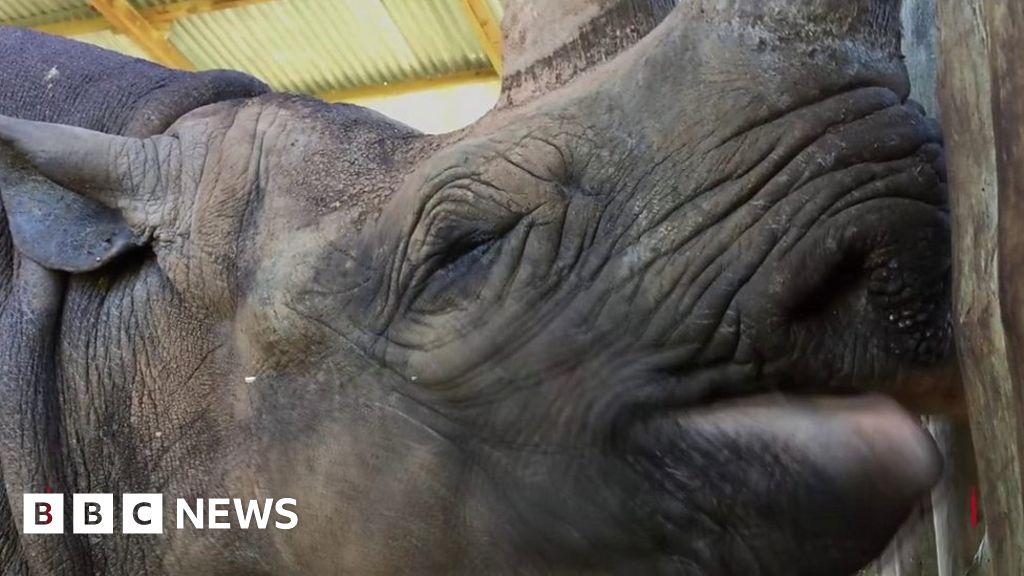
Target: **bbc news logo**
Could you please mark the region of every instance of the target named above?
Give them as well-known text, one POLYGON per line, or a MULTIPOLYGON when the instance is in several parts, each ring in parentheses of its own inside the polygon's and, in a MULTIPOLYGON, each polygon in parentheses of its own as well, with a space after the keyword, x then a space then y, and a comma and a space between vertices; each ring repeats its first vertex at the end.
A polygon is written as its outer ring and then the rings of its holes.
MULTIPOLYGON (((298 502, 292 498, 260 500, 249 500, 222 498, 198 499, 193 502, 178 498, 176 502, 175 525, 178 530, 189 528, 198 529, 256 529, 265 530, 271 526, 283 530, 292 530, 298 525, 298 517, 294 509, 298 502)), ((74 494, 72 498, 72 534, 114 534, 116 513, 113 494, 74 494)), ((162 534, 164 529, 163 512, 163 494, 123 494, 121 499, 120 530, 122 534, 162 534)), ((23 494, 23 534, 64 534, 65 524, 63 494, 23 494)))

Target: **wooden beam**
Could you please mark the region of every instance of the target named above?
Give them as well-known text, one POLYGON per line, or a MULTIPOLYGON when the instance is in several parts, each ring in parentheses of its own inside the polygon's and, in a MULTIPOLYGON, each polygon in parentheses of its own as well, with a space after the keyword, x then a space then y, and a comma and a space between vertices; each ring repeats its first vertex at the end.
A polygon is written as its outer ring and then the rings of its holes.
POLYGON ((72 37, 111 30, 111 25, 103 17, 77 20, 65 21, 36 25, 25 25, 18 22, 14 22, 10 25, 22 27, 28 27, 40 32, 58 36, 72 37))
POLYGON ((468 21, 484 50, 496 73, 501 76, 503 71, 502 52, 502 35, 500 23, 496 19, 484 0, 459 0, 468 21))
MULTIPOLYGON (((274 0, 183 0, 160 6, 136 9, 139 15, 153 27, 164 30, 170 27, 175 21, 186 17, 224 10, 246 7, 266 3, 274 0)), ((112 24, 104 17, 89 18, 42 24, 35 24, 30 21, 16 21, 9 23, 15 26, 30 27, 38 31, 61 36, 74 36, 105 31, 113 29, 112 24)))
POLYGON ((168 26, 176 20, 191 16, 217 11, 242 8, 266 3, 275 0, 185 0, 156 7, 138 10, 146 20, 159 27, 168 26))
POLYGON ((940 103, 943 115, 955 248, 954 289, 958 351, 960 356, 980 482, 980 494, 990 565, 980 566, 978 574, 995 576, 1024 574, 1024 339, 1024 275, 1021 227, 1024 223, 1024 104, 1024 70, 1014 60, 1024 42, 1024 7, 1016 0, 941 0, 938 5, 940 40, 940 103))
POLYGON ((151 58, 156 62, 168 67, 186 70, 194 70, 195 66, 174 46, 126 0, 89 0, 89 4, 107 20, 114 29, 126 36, 134 42, 151 58))
POLYGON ((980 503, 977 492, 978 480, 974 450, 968 422, 944 417, 931 417, 928 427, 942 454, 945 470, 939 485, 934 490, 931 498, 937 557, 937 576, 962 576, 966 574, 982 575, 972 564, 984 537, 984 526, 981 522, 980 503))
MULTIPOLYGON (((984 526, 976 521, 975 514, 978 480, 973 446, 968 423, 958 418, 933 416, 928 419, 928 428, 941 452, 945 466, 942 478, 931 495, 931 508, 935 558, 931 559, 931 571, 923 572, 931 576, 983 576, 980 572, 971 573, 973 560, 984 536, 984 526)), ((922 104, 929 116, 938 117, 940 113, 938 102, 938 29, 936 0, 904 0, 901 13, 904 33, 902 49, 912 88, 911 97, 922 104)), ((903 575, 918 574, 911 569, 895 573, 903 575)))
POLYGON ((479 70, 438 77, 412 80, 387 84, 334 90, 318 94, 319 98, 329 102, 350 102, 375 98, 402 95, 422 91, 447 88, 468 85, 500 82, 500 77, 491 70, 479 70))

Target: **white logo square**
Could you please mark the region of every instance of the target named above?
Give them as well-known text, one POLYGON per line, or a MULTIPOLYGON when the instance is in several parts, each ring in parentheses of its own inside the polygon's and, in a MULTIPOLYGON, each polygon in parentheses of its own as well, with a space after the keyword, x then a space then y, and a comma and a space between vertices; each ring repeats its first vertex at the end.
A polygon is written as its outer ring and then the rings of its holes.
POLYGON ((163 494, 124 494, 122 498, 122 528, 124 534, 163 534, 163 494))
POLYGON ((63 534, 64 529, 63 512, 63 494, 23 494, 23 534, 63 534))
POLYGON ((114 494, 74 494, 72 511, 73 533, 78 534, 112 534, 114 530, 114 494))

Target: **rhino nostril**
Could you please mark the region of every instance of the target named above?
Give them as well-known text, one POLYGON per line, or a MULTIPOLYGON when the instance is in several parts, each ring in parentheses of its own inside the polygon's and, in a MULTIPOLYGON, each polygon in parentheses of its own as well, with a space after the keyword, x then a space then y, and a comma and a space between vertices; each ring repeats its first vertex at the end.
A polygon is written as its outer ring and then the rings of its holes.
POLYGON ((865 282, 866 272, 866 259, 862 254, 849 253, 830 266, 810 290, 799 299, 794 301, 789 313, 792 321, 796 322, 822 316, 840 307, 859 291, 865 282))
POLYGON ((902 275, 900 271, 899 261, 895 259, 891 259, 884 265, 874 270, 870 277, 869 289, 871 293, 883 297, 887 297, 899 294, 904 291, 905 286, 902 275))

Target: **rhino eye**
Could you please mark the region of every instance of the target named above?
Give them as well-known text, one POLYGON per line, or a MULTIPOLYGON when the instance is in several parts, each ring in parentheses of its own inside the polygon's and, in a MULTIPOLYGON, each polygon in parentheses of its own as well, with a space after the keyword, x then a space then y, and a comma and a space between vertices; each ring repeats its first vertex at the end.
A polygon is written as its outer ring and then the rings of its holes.
POLYGON ((418 260, 412 310, 424 314, 439 314, 457 307, 464 307, 478 297, 484 288, 499 254, 506 234, 515 227, 519 219, 508 211, 486 203, 470 204, 459 200, 450 201, 429 215, 425 223, 425 233, 418 260))
POLYGON ((429 264, 418 295, 411 309, 417 313, 434 315, 443 313, 479 299, 490 275, 489 273, 501 252, 500 238, 482 234, 475 234, 459 238, 451 244, 429 264))
POLYGON ((447 282, 465 274, 470 274, 480 265, 490 262, 488 258, 498 242, 496 238, 481 238, 466 238, 453 246, 438 263, 437 269, 433 274, 431 280, 436 281, 447 282))
POLYGON ((431 276, 445 275, 462 271, 478 260, 481 255, 486 252, 488 247, 498 240, 499 235, 492 232, 473 227, 464 227, 457 224, 442 226, 440 230, 434 231, 435 237, 433 241, 435 248, 428 265, 432 269, 431 276))

